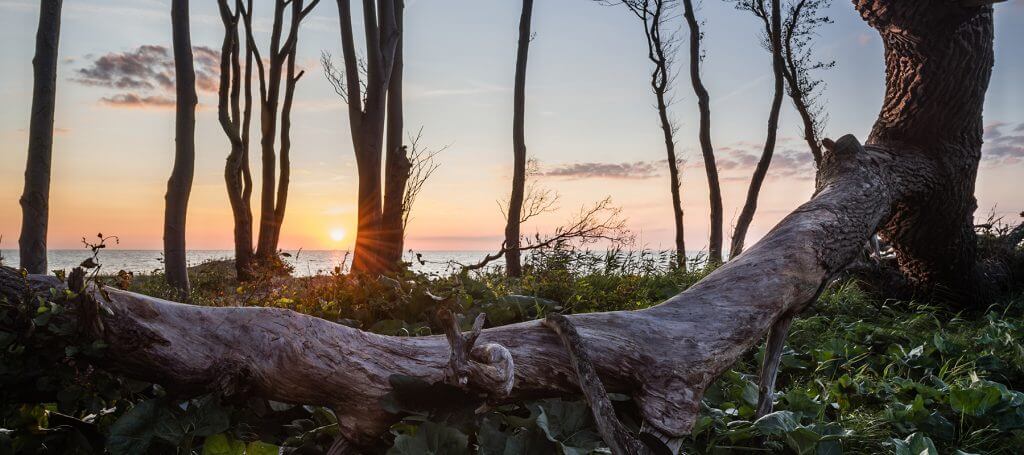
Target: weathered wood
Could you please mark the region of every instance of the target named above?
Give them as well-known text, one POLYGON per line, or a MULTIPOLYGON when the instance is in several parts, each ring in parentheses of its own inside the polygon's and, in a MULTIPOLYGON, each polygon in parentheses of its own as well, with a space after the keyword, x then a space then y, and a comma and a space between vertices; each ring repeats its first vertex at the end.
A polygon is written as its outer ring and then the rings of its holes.
POLYGON ((514 361, 509 350, 497 343, 487 343, 476 347, 476 342, 486 320, 486 315, 482 313, 478 315, 468 335, 462 334, 454 315, 448 310, 440 310, 438 317, 442 324, 450 347, 449 361, 445 371, 445 382, 460 388, 481 392, 492 401, 504 398, 513 390, 515 378, 514 371, 514 361))
POLYGON ((544 325, 551 329, 558 335, 569 354, 571 364, 577 375, 577 379, 584 396, 590 407, 599 432, 605 442, 614 454, 627 454, 632 455, 651 454, 652 452, 641 440, 633 436, 617 417, 610 399, 590 359, 583 341, 571 321, 563 315, 551 312, 544 321, 544 325))
POLYGON ((759 394, 756 412, 756 417, 761 417, 772 412, 775 385, 785 339, 795 316, 792 312, 784 315, 772 325, 767 338, 764 356, 759 377, 759 394))

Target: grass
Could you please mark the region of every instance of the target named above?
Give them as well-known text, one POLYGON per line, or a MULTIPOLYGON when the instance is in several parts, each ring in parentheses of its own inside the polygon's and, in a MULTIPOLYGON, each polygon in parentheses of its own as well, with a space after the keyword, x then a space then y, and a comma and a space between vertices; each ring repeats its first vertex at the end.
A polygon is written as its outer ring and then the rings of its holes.
MULTIPOLYGON (((879 300, 862 291, 856 282, 837 282, 794 322, 782 360, 774 414, 755 420, 756 381, 761 349, 750 351, 708 390, 693 434, 683 443, 687 453, 975 453, 1014 454, 1024 445, 1024 295, 1009 295, 982 309, 960 312, 925 302, 879 300)), ((584 312, 639 309, 654 305, 698 281, 710 270, 696 266, 690 273, 662 268, 666 258, 648 252, 596 255, 558 248, 530 257, 522 279, 508 280, 498 272, 428 276, 407 271, 392 278, 366 279, 337 274, 298 278, 275 277, 240 286, 234 282, 230 262, 209 263, 192 269, 193 304, 282 307, 383 334, 412 336, 441 333, 433 318, 439 308, 450 308, 467 322, 483 311, 493 326, 542 317, 548 312, 584 312)), ((144 440, 149 453, 209 452, 212 447, 283 447, 306 454, 326 449, 337 430, 330 410, 254 400, 229 404, 209 396, 183 401, 169 397, 159 386, 140 384, 114 377, 115 390, 89 389, 75 400, 33 405, 3 403, 0 444, 39 449, 39 440, 63 434, 43 419, 48 412, 86 421, 105 437, 105 450, 128 454, 120 442, 144 440), (165 429, 169 420, 187 429, 177 433, 146 432, 142 422, 165 429), (221 415, 216 425, 204 427, 195 421, 221 415)), ((382 440, 381 449, 394 453, 586 453, 603 450, 585 403, 574 398, 513 403, 476 415, 469 409, 425 406, 394 398, 386 405, 406 415, 382 440)), ((173 295, 159 274, 106 279, 138 292, 165 298, 173 295)), ((627 396, 614 396, 623 420, 636 429, 639 416, 627 396)), ((13 366, 26 360, 8 353, 17 345, 9 343, 4 361, 13 366)))

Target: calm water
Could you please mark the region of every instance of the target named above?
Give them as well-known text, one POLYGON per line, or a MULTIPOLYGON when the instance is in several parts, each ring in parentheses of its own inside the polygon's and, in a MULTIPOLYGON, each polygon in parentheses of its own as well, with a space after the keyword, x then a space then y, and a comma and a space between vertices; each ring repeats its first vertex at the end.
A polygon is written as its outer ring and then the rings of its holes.
MULTIPOLYGON (((144 273, 162 269, 162 252, 158 250, 125 250, 110 248, 100 252, 99 260, 105 272, 114 272, 124 270, 139 273, 144 273)), ((351 262, 351 255, 346 251, 331 251, 327 250, 311 251, 286 250, 292 256, 285 259, 294 266, 295 275, 306 276, 329 272, 340 266, 347 270, 351 262)), ((421 264, 416 259, 415 255, 407 253, 403 259, 413 263, 412 269, 427 273, 443 273, 455 270, 450 266, 451 261, 468 264, 480 261, 488 253, 479 251, 425 251, 418 252, 425 263, 421 264)), ((61 269, 68 270, 78 265, 92 254, 87 249, 75 249, 73 250, 49 250, 48 255, 48 265, 51 270, 61 269)), ((188 253, 188 265, 195 265, 212 260, 229 259, 233 257, 233 250, 193 250, 188 253)), ((17 267, 19 262, 17 250, 4 249, 0 251, 4 265, 17 267)))

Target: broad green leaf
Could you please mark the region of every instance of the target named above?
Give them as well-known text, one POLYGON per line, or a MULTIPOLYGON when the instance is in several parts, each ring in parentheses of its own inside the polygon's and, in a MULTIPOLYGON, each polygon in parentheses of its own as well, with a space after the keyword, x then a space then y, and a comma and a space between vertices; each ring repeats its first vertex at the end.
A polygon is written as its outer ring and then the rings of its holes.
POLYGON ((555 399, 542 401, 537 404, 540 413, 536 421, 537 426, 542 430, 549 440, 558 444, 562 452, 566 454, 587 454, 603 445, 603 441, 592 429, 594 425, 592 415, 588 406, 583 402, 572 402, 555 399))
POLYGON ((114 455, 126 454, 126 455, 146 453, 155 435, 155 427, 162 414, 162 404, 156 399, 151 399, 137 404, 118 419, 110 428, 109 436, 107 440, 107 450, 114 455))
POLYGON ((386 452, 390 455, 448 455, 469 454, 468 439, 466 435, 454 428, 431 422, 424 422, 416 428, 415 435, 403 434, 396 437, 394 446, 386 452))
POLYGON ((203 446, 202 455, 245 455, 246 447, 244 442, 236 440, 225 434, 221 433, 206 437, 203 446))
POLYGON ((964 389, 955 389, 951 391, 949 401, 952 408, 957 412, 974 416, 981 416, 998 403, 1001 399, 1001 393, 998 388, 990 386, 981 386, 964 389))
POLYGON ((791 411, 777 411, 766 415, 756 420, 753 425, 761 434, 768 435, 782 435, 794 431, 800 426, 794 415, 791 411))
POLYGON ((245 450, 245 455, 278 455, 280 452, 280 447, 276 445, 267 443, 260 441, 254 441, 247 444, 245 450))

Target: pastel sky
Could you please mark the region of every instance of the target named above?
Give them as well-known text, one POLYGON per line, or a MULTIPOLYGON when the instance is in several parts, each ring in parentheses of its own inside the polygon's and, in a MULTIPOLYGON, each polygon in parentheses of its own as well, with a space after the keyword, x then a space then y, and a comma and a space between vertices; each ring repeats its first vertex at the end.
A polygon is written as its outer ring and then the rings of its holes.
MULTIPOLYGON (((549 229, 584 205, 610 195, 622 209, 641 247, 660 248, 672 246, 671 208, 660 133, 647 80, 649 67, 640 23, 620 7, 602 6, 587 0, 539 0, 535 6, 527 85, 527 145, 544 170, 543 184, 561 193, 560 209, 526 226, 527 232, 549 229)), ((155 82, 152 88, 117 89, 95 79, 98 59, 139 56, 141 46, 170 46, 169 0, 72 0, 65 2, 61 37, 49 243, 52 248, 77 248, 82 235, 118 234, 122 248, 160 248, 163 198, 173 154, 173 93, 155 82)), ((512 85, 520 2, 513 0, 406 0, 406 125, 413 131, 423 126, 423 144, 448 147, 439 157, 442 166, 426 186, 415 207, 406 246, 423 250, 490 250, 499 246, 504 221, 496 201, 506 198, 510 186, 512 85)), ((301 30, 298 55, 307 74, 298 84, 293 122, 292 185, 281 248, 340 249, 351 248, 357 179, 344 106, 321 74, 318 62, 322 49, 340 56, 336 3, 324 0, 301 30), (332 239, 332 230, 350 233, 341 240, 332 239)), ((739 211, 755 157, 764 138, 771 91, 769 56, 759 44, 757 21, 724 1, 704 0, 699 13, 706 23, 704 75, 711 95, 713 138, 722 164, 727 232, 739 211)), ((978 182, 979 216, 993 211, 1011 216, 1024 208, 1020 187, 1024 162, 1024 0, 996 5, 996 64, 985 107, 986 145, 978 182)), ((0 0, 0 178, 0 248, 16 248, 32 83, 32 60, 39 2, 28 0, 0 0)), ((862 22, 848 1, 836 0, 829 13, 836 22, 822 29, 816 49, 820 59, 837 61, 836 68, 825 73, 829 137, 850 133, 865 138, 879 109, 883 91, 882 48, 876 33, 862 22)), ((197 123, 197 168, 188 221, 188 247, 195 249, 225 249, 231 246, 231 218, 222 176, 229 145, 217 122, 215 92, 201 89, 197 123)), ((749 237, 757 238, 812 193, 813 167, 788 98, 782 113, 781 139, 749 237)), ((684 73, 677 80, 672 114, 679 122, 678 144, 687 162, 682 178, 688 248, 706 248, 708 202, 705 176, 696 140, 696 105, 684 73)), ((222 31, 214 0, 192 1, 192 38, 195 46, 219 49, 222 31)), ((256 0, 258 38, 266 42, 270 1, 256 0)), ((148 67, 157 83, 166 67, 148 67)), ((197 68, 205 68, 197 52, 197 68)))

